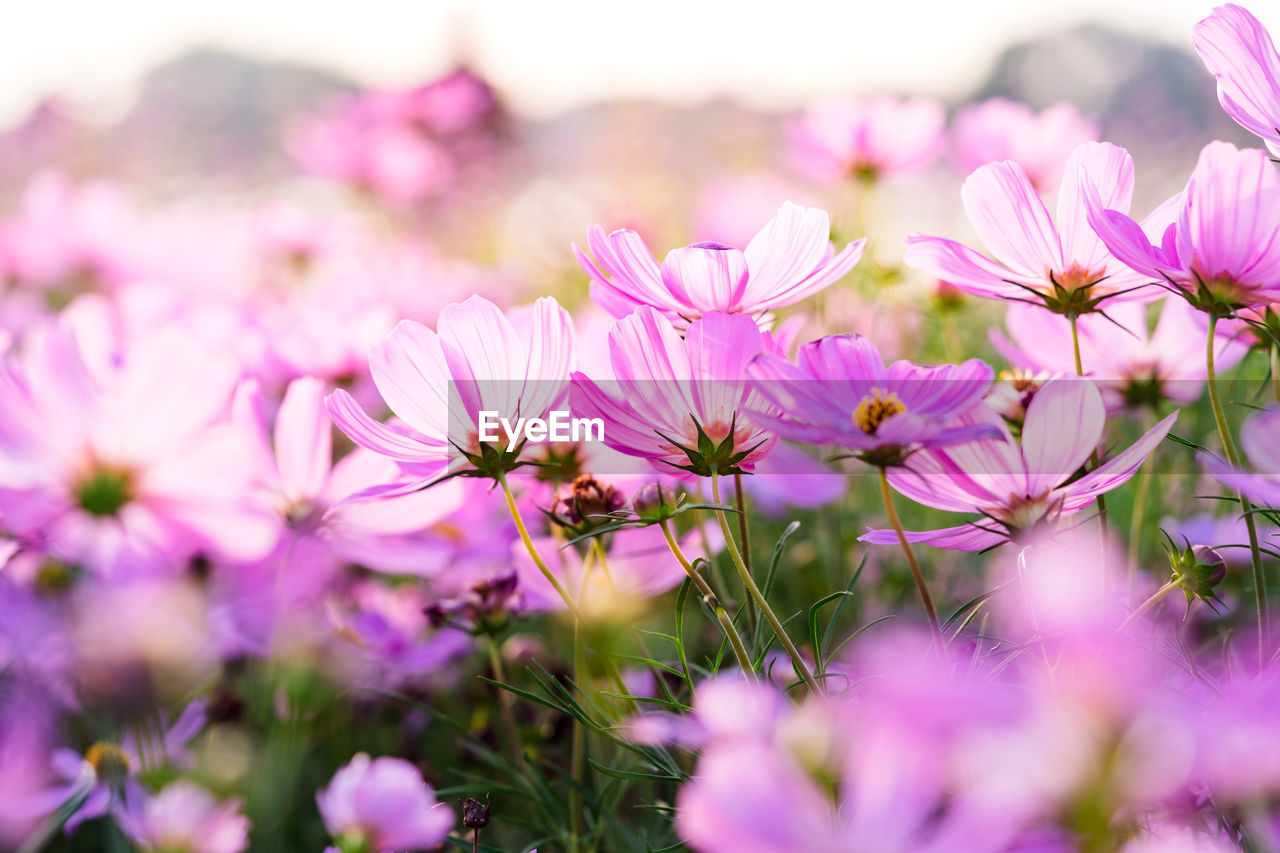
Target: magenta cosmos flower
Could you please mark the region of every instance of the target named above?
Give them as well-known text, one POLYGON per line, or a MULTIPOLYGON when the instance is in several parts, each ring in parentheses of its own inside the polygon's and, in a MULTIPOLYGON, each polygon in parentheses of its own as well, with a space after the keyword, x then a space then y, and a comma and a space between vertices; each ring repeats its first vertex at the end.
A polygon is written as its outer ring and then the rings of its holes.
POLYGON ((1022 168, 1035 189, 1043 194, 1059 186, 1067 160, 1078 145, 1097 139, 1097 124, 1085 118, 1069 103, 1056 104, 1038 113, 1026 104, 1000 98, 993 98, 961 108, 952 119, 951 134, 953 156, 959 168, 967 175, 986 163, 1012 161, 1022 168))
POLYGON ((860 101, 832 100, 816 104, 788 127, 791 162, 800 173, 819 182, 834 183, 853 177, 871 179, 908 173, 925 168, 939 156, 944 144, 945 110, 939 102, 928 99, 900 99, 889 97, 877 97, 860 101))
POLYGON ((1096 309, 1098 302, 1109 297, 1154 298, 1160 292, 1154 288, 1137 289, 1150 282, 1148 276, 1129 270, 1112 255, 1086 222, 1085 185, 1096 187, 1110 208, 1128 211, 1133 187, 1133 165, 1127 151, 1110 144, 1090 142, 1078 147, 1069 158, 1059 192, 1055 224, 1023 168, 1014 162, 991 163, 975 171, 963 184, 962 199, 971 224, 994 258, 988 257, 954 240, 915 234, 909 236, 905 264, 978 296, 1042 304, 1058 313, 1079 315, 1096 309))
POLYGON ((615 324, 608 337, 613 380, 596 382, 580 372, 574 373, 570 400, 576 415, 604 420, 603 442, 622 453, 647 459, 660 471, 676 474, 676 469, 698 469, 692 472, 707 476, 713 463, 718 473, 731 473, 734 467, 749 473, 776 443, 776 436, 753 423, 746 413, 750 409, 773 411, 766 400, 757 396, 746 381, 746 368, 755 355, 775 348, 772 340, 749 316, 712 312, 690 325, 683 340, 669 320, 647 305, 615 324), (701 464, 680 448, 700 449, 700 433, 716 445, 716 452, 702 454, 701 464))
POLYGON ((327 831, 339 844, 375 853, 387 853, 407 849, 429 849, 441 844, 455 823, 455 815, 448 806, 437 801, 433 790, 424 780, 420 771, 408 761, 391 757, 372 758, 361 752, 334 775, 328 786, 317 794, 317 803, 327 831))
POLYGON ((1223 485, 1238 491, 1254 502, 1267 507, 1280 508, 1280 407, 1273 407, 1252 416, 1242 428, 1240 438, 1241 446, 1245 455, 1255 468, 1255 472, 1245 472, 1234 469, 1224 461, 1206 454, 1202 457, 1206 466, 1223 485))
POLYGON ((1107 199, 1110 190, 1093 182, 1085 192, 1089 223, 1116 258, 1137 272, 1181 295, 1203 310, 1225 314, 1237 308, 1260 306, 1280 300, 1280 175, 1262 150, 1240 150, 1227 142, 1215 141, 1204 147, 1184 193, 1171 202, 1172 221, 1161 230, 1158 241, 1150 240, 1142 228, 1107 199))
POLYGON ((590 230, 587 244, 594 258, 573 246, 578 262, 591 278, 591 298, 615 318, 625 317, 642 304, 655 308, 672 321, 687 324, 709 312, 740 313, 755 316, 766 328, 773 322, 769 312, 797 302, 824 289, 847 274, 860 260, 866 239, 848 245, 838 254, 833 253, 827 212, 786 202, 777 215, 741 250, 717 243, 705 242, 670 251, 660 267, 636 232, 622 229, 608 234, 598 225, 590 230))
POLYGON ((751 412, 754 421, 784 437, 815 444, 835 444, 853 450, 858 457, 872 465, 896 466, 923 447, 955 444, 993 433, 984 423, 958 423, 956 417, 980 404, 993 382, 993 369, 979 360, 970 360, 960 365, 924 366, 903 360, 886 366, 872 342, 859 335, 834 335, 801 346, 795 365, 775 353, 758 354, 747 369, 756 393, 773 407, 751 412))
POLYGON ((371 419, 347 392, 337 389, 325 401, 335 423, 357 445, 397 461, 403 470, 423 481, 440 474, 450 459, 457 459, 456 447, 468 453, 480 453, 479 428, 480 411, 496 412, 499 418, 541 418, 563 397, 574 358, 574 339, 570 316, 550 296, 537 300, 531 312, 521 316, 520 330, 495 305, 477 295, 442 309, 435 332, 412 320, 404 320, 370 352, 370 372, 383 401, 404 424, 384 424, 371 419))
MULTIPOLYGON (((1079 512, 1104 494, 1128 481, 1168 432, 1177 417, 1176 412, 1163 419, 1131 446, 1084 476, 1074 477, 1101 441, 1106 417, 1101 395, 1091 381, 1071 378, 1050 381, 1037 393, 1028 406, 1020 443, 1014 439, 1002 418, 986 405, 975 408, 966 416, 969 423, 983 424, 1000 435, 998 439, 985 439, 957 447, 929 449, 915 455, 906 466, 889 470, 889 482, 898 492, 920 504, 948 511, 980 514, 982 518, 957 527, 905 534, 909 540, 954 550, 979 551, 998 545, 1009 539, 1079 512)), ((898 544, 895 530, 872 530, 859 540, 880 544, 898 544)))
POLYGON ((1267 30, 1248 10, 1235 4, 1227 4, 1215 8, 1211 14, 1194 26, 1192 41, 1206 67, 1217 79, 1219 101, 1225 112, 1244 128, 1261 138, 1274 155, 1280 156, 1280 57, 1267 30))
MULTIPOLYGON (((1179 405, 1193 404, 1202 394, 1206 377, 1204 354, 1208 330, 1206 317, 1183 300, 1165 296, 1154 331, 1150 329, 1145 305, 1128 302, 1107 307, 1106 316, 1094 313, 1078 318, 1078 334, 1081 362, 1087 375, 1101 387, 1109 410, 1160 405, 1165 399, 1179 405)), ((991 335, 993 345, 1015 367, 1052 374, 1075 373, 1074 347, 1069 320, 1024 304, 1011 304, 1006 315, 1007 337, 994 329, 991 335)), ((1230 369, 1248 353, 1249 343, 1221 327, 1216 331, 1215 362, 1219 371, 1230 369)))

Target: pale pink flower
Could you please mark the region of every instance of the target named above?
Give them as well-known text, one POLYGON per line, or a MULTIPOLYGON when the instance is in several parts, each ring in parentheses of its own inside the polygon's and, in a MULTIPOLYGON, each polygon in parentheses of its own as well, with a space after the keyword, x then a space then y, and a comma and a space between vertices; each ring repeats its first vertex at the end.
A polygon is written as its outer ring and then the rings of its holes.
POLYGON ((131 808, 119 816, 119 821, 126 832, 143 850, 161 853, 240 853, 248 848, 249 822, 241 813, 242 802, 236 798, 220 803, 205 789, 187 780, 179 780, 168 785, 158 794, 130 804, 131 808))
MULTIPOLYGON (((888 470, 890 485, 913 501, 945 511, 980 514, 981 518, 958 527, 905 534, 909 540, 955 550, 981 551, 1045 525, 1051 526, 1093 504, 1098 495, 1114 490, 1131 478, 1172 427, 1178 413, 1165 417, 1130 447, 1083 476, 1073 479, 1101 442, 1105 424, 1105 411, 1100 393, 1089 380, 1059 379, 1046 383, 1029 404, 1020 442, 1014 439, 1003 419, 987 406, 975 407, 963 420, 992 427, 1000 436, 953 447, 933 448, 914 454, 905 466, 888 470)), ((878 544, 898 544, 897 534, 890 529, 870 531, 860 539, 878 544)))
POLYGON ((263 555, 274 543, 270 526, 244 500, 255 472, 248 457, 246 436, 225 418, 238 372, 175 333, 137 342, 121 365, 103 367, 100 376, 92 373, 74 337, 66 329, 50 328, 30 333, 19 357, 0 368, 0 407, 7 413, 0 429, 0 512, 8 529, 56 557, 103 573, 155 570, 174 572, 199 551, 246 560, 263 555))
POLYGON ((905 258, 907 265, 977 296, 1042 304, 1059 313, 1083 314, 1096 309, 1100 301, 1121 298, 1150 299, 1160 295, 1157 288, 1142 287, 1150 282, 1149 275, 1132 271, 1113 255, 1089 226, 1085 201, 1086 186, 1104 194, 1107 207, 1128 211, 1133 189, 1133 162, 1126 151, 1108 143, 1090 143, 1078 147, 1069 158, 1059 192, 1055 223, 1022 167, 1009 161, 982 166, 965 181, 961 194, 968 217, 991 254, 990 258, 958 242, 945 238, 911 234, 905 258))
POLYGON ((589 255, 574 245, 576 259, 591 278, 591 298, 614 317, 623 318, 640 306, 651 306, 673 322, 687 324, 710 312, 741 313, 755 317, 764 329, 772 325, 772 311, 794 304, 824 289, 846 275, 861 258, 866 239, 849 244, 838 254, 833 253, 827 212, 787 202, 742 250, 717 243, 699 243, 669 252, 660 267, 636 231, 620 230, 608 234, 597 224, 588 234, 589 255))
POLYGON ((1172 221, 1152 236, 1125 214, 1125 207, 1115 203, 1109 184, 1082 174, 1089 225, 1118 260, 1143 276, 1186 298, 1202 310, 1211 310, 1222 316, 1240 307, 1260 307, 1280 300, 1280 175, 1262 150, 1240 150, 1220 140, 1204 147, 1184 192, 1162 206, 1172 214, 1172 221))
POLYGON ((436 800, 435 792, 424 780, 420 771, 406 760, 390 757, 372 758, 361 752, 336 773, 326 788, 317 793, 316 799, 325 827, 334 839, 352 845, 360 844, 371 853, 393 853, 398 850, 432 848, 444 841, 457 818, 449 806, 436 800))
POLYGON ((910 173, 927 167, 938 157, 944 146, 945 109, 935 100, 875 97, 864 100, 831 100, 816 104, 788 127, 791 161, 799 172, 819 182, 834 183, 854 177, 874 179, 910 173))
POLYGON ((960 108, 952 120, 951 135, 953 156, 958 166, 966 175, 987 163, 1010 161, 1021 167, 1036 190, 1044 194, 1057 187, 1061 181, 1066 163, 1078 145, 1097 139, 1097 124, 1087 119, 1070 103, 1058 103, 1038 113, 1026 104, 1001 98, 993 98, 960 108))
POLYGON ((1261 138, 1274 155, 1280 156, 1280 57, 1267 30, 1247 9, 1235 4, 1226 4, 1217 7, 1193 28, 1192 42, 1208 70, 1217 78, 1218 96, 1223 109, 1241 126, 1261 138))
MULTIPOLYGON (((1106 307, 1105 316, 1092 312, 1077 319, 1081 363, 1085 372, 1102 390, 1109 410, 1158 405, 1164 401, 1186 406, 1196 401, 1202 393, 1206 376, 1204 355, 1207 333, 1207 319, 1183 300, 1165 296, 1154 331, 1150 329, 1145 305, 1125 302, 1106 307)), ((1070 322, 1064 317, 1022 304, 1011 304, 1006 312, 1007 337, 998 330, 991 331, 992 343, 1013 366, 1048 373, 1075 374, 1075 359, 1070 322)), ((1248 353, 1249 344, 1220 326, 1216 334, 1215 363, 1220 371, 1230 369, 1248 353)))
POLYGON ((519 417, 542 418, 564 396, 574 359, 573 329, 568 315, 550 296, 539 299, 519 330, 494 304, 475 295, 463 303, 447 306, 440 314, 437 333, 414 321, 404 320, 370 352, 370 372, 381 396, 403 424, 382 424, 369 417, 346 391, 336 390, 325 400, 333 420, 357 445, 394 460, 407 472, 424 482, 440 475, 451 459, 458 460, 458 451, 480 453, 479 412, 490 411, 513 422, 519 417))

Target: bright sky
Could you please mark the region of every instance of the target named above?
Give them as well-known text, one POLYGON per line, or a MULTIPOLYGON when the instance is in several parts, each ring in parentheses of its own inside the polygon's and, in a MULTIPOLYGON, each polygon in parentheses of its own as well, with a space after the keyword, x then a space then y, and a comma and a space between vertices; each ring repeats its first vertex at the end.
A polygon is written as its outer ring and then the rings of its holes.
MULTIPOLYGON (((982 80, 1005 45, 1091 19, 1189 46, 1190 27, 1213 7, 1202 0, 701 0, 378 0, 47 0, 9 3, 0 33, 0 121, 12 120, 42 95, 61 92, 76 101, 121 105, 144 70, 190 47, 208 43, 267 58, 294 60, 331 67, 371 83, 394 84, 420 81, 448 66, 451 48, 463 37, 480 66, 524 112, 548 113, 586 101, 627 93, 692 100, 724 92, 769 105, 794 105, 821 93, 886 89, 944 95, 960 93, 982 80)), ((1280 2, 1248 3, 1258 17, 1280 35, 1280 2)))

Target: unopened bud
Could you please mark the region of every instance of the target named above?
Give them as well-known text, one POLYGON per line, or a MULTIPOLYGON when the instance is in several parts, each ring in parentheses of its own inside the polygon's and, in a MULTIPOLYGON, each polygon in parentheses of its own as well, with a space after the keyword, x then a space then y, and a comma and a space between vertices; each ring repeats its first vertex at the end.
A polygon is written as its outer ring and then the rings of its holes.
POLYGON ((463 819, 463 824, 466 828, 475 829, 483 829, 489 825, 491 818, 491 808, 488 803, 488 796, 483 804, 473 798, 468 798, 462 803, 463 819))
POLYGON ((632 503, 632 509, 640 518, 649 521, 657 521, 664 520, 672 515, 677 506, 677 499, 675 493, 668 487, 659 483, 650 483, 637 491, 632 503))

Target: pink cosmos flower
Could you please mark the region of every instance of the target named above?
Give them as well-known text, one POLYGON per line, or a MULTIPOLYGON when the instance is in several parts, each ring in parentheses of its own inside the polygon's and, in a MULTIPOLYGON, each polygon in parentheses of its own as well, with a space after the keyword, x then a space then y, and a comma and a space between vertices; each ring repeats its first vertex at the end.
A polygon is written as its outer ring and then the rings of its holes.
POLYGON ((1260 505, 1270 507, 1280 507, 1280 407, 1273 406, 1253 415, 1241 429, 1240 444, 1244 454, 1255 468, 1255 472, 1245 472, 1234 469, 1224 461, 1206 454, 1201 456, 1206 468, 1225 486, 1237 490, 1260 505))
POLYGON ((1226 113, 1244 128, 1261 138, 1274 155, 1280 156, 1280 57, 1267 30, 1247 9, 1234 4, 1226 4, 1215 8, 1209 16, 1197 23, 1193 30, 1192 43, 1207 68, 1217 79, 1219 101, 1226 113))
POLYGON ((886 367, 872 342, 858 335, 833 335, 801 346, 794 366, 778 354, 766 352, 756 356, 747 369, 756 393, 773 407, 752 412, 752 420, 784 437, 815 444, 834 444, 851 449, 872 465, 896 465, 924 447, 962 443, 992 433, 982 422, 958 423, 957 417, 981 403, 994 378, 990 366, 975 359, 959 365, 928 367, 901 360, 886 367))
POLYGON ((580 372, 573 373, 571 405, 577 415, 604 420, 604 443, 623 453, 644 458, 665 474, 696 463, 681 448, 699 449, 700 429, 716 446, 731 438, 731 450, 717 458, 720 474, 735 466, 749 473, 776 443, 776 436, 754 424, 746 415, 748 409, 771 411, 768 402, 754 393, 745 380, 747 365, 756 354, 773 348, 772 340, 748 315, 710 312, 690 325, 683 339, 665 316, 645 305, 616 323, 609 337, 613 380, 596 382, 580 372), (744 457, 731 463, 730 456, 745 453, 744 457))
MULTIPOLYGON (((1172 427, 1178 413, 1165 417, 1131 446, 1086 475, 1072 479, 1096 449, 1103 436, 1106 415, 1100 392, 1089 380, 1059 379, 1046 383, 1029 404, 1019 443, 1013 438, 1002 418, 986 405, 971 409, 965 420, 972 425, 984 424, 1000 436, 953 447, 928 449, 913 456, 904 467, 889 469, 889 482, 897 491, 920 504, 948 511, 982 514, 982 518, 958 527, 906 534, 908 540, 954 550, 981 551, 1044 525, 1053 525, 1092 504, 1098 495, 1114 490, 1130 479, 1172 427)), ((859 540, 880 544, 897 544, 897 534, 890 529, 870 531, 859 540)))
MULTIPOLYGON (((1077 321, 1082 367, 1103 392, 1109 411, 1145 406, 1157 406, 1166 399, 1177 405, 1189 405, 1200 397, 1206 377, 1204 355, 1207 319, 1184 300, 1168 297, 1163 302, 1154 332, 1150 330, 1144 305, 1127 302, 1108 306, 1105 316, 1095 313, 1082 316, 1077 321)), ((1023 304, 1011 304, 1006 312, 1007 337, 996 329, 991 332, 992 345, 1015 367, 1050 373, 1075 374, 1075 360, 1070 324, 1066 318, 1023 304)), ((1220 371, 1230 369, 1248 353, 1249 344, 1222 327, 1217 330, 1215 363, 1220 371)))
POLYGON ((1090 142, 1078 147, 1069 157, 1058 196, 1056 224, 1021 166, 1013 162, 992 163, 978 169, 963 183, 962 198, 970 221, 991 252, 994 260, 956 241, 912 233, 905 256, 907 265, 978 296, 1043 304, 1060 313, 1088 313, 1100 300, 1113 298, 1152 299, 1160 292, 1154 288, 1136 289, 1149 282, 1149 276, 1128 269, 1111 254, 1086 221, 1085 187, 1094 187, 1105 196, 1107 207, 1128 211, 1133 187, 1133 164, 1127 152, 1111 144, 1090 142))
POLYGON ((621 230, 607 234, 598 224, 589 231, 588 246, 594 258, 574 246, 575 257, 591 279, 591 298, 614 317, 623 318, 644 304, 657 309, 673 322, 687 324, 710 312, 741 313, 756 317, 764 329, 772 325, 771 311, 800 301, 820 291, 846 275, 861 258, 866 239, 859 240, 833 255, 827 212, 785 202, 774 219, 758 232, 743 251, 717 243, 699 243, 669 252, 661 267, 635 231, 621 230))
POLYGON ((128 836, 145 851, 161 851, 165 853, 240 853, 248 847, 249 821, 240 813, 242 802, 235 798, 221 804, 205 789, 189 781, 177 780, 156 795, 131 804, 131 808, 119 816, 119 821, 128 836))
POLYGON ((480 452, 479 412, 491 411, 506 419, 544 417, 564 394, 574 359, 573 329, 568 315, 550 296, 539 299, 519 330, 495 305, 475 295, 464 302, 448 306, 441 312, 436 333, 410 319, 402 322, 370 352, 370 372, 383 399, 403 424, 382 424, 369 417, 346 391, 336 389, 325 402, 336 425, 359 446, 395 460, 406 472, 418 478, 419 484, 440 475, 452 456, 451 447, 474 453, 480 452))
POLYGON ((361 752, 336 773, 326 788, 317 793, 317 803, 326 828, 334 839, 374 853, 393 853, 398 850, 432 848, 441 843, 453 827, 456 817, 449 806, 436 800, 434 791, 424 780, 421 773, 413 764, 398 758, 386 757, 374 759, 361 752))
POLYGON ((1056 104, 1038 113, 1025 104, 1001 98, 992 98, 960 109, 951 121, 952 152, 958 166, 966 175, 989 162, 1012 161, 1021 167, 1036 190, 1044 194, 1058 186, 1066 163, 1078 145, 1097 139, 1097 124, 1085 118, 1069 103, 1056 104))
POLYGON ((944 145, 945 110, 937 101, 926 99, 900 99, 889 97, 876 97, 860 101, 832 100, 816 104, 788 127, 791 161, 799 173, 819 182, 834 183, 856 176, 871 179, 900 175, 921 170, 931 164, 940 154, 944 145))
POLYGON ((1280 300, 1280 175, 1262 150, 1238 150, 1230 143, 1215 141, 1204 147, 1184 193, 1166 203, 1173 219, 1154 241, 1109 198, 1111 190, 1091 177, 1084 177, 1088 224, 1120 262, 1193 302, 1197 307, 1223 315, 1238 307, 1257 307, 1280 300))
MULTIPOLYGON (((290 383, 277 412, 273 430, 268 433, 260 390, 255 382, 242 387, 236 401, 237 411, 253 441, 260 478, 257 495, 280 526, 281 549, 297 551, 304 541, 319 544, 319 549, 307 549, 307 571, 322 574, 315 562, 348 562, 399 573, 424 574, 437 566, 431 557, 447 549, 421 535, 462 505, 462 486, 456 482, 441 484, 438 488, 391 497, 362 499, 369 492, 404 479, 397 466, 389 459, 360 447, 334 464, 332 458, 332 424, 324 405, 325 385, 310 376, 290 383)), ((281 554, 272 569, 282 569, 289 560, 281 554)))
POLYGON ((104 366, 98 376, 91 371, 74 337, 66 329, 49 328, 29 334, 21 356, 0 368, 0 407, 6 414, 0 429, 0 511, 7 529, 59 559, 84 565, 100 573, 158 570, 173 573, 199 550, 240 560, 260 557, 274 544, 270 528, 244 499, 255 472, 246 455, 246 437, 225 418, 238 372, 174 332, 136 343, 122 365, 104 366))

